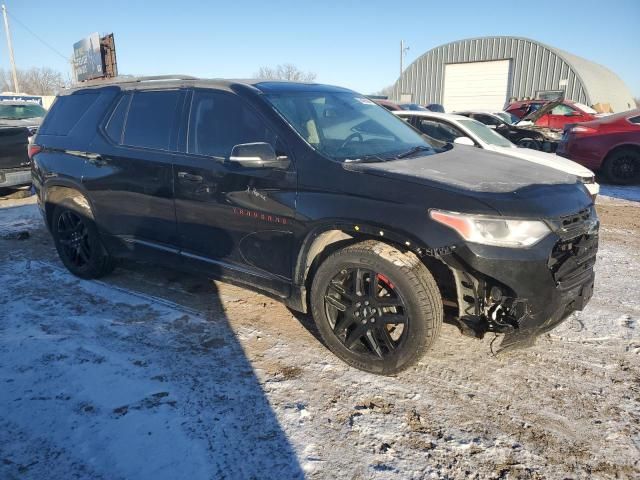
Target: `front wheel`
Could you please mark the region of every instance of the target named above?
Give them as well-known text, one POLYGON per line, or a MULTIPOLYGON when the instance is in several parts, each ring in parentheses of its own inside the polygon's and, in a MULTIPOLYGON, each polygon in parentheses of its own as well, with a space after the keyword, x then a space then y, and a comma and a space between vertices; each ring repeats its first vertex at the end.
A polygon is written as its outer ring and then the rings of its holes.
POLYGON ((386 375, 398 373, 418 361, 434 342, 440 330, 443 317, 443 308, 439 290, 433 277, 422 262, 413 253, 404 253, 389 245, 375 241, 366 241, 339 250, 326 259, 319 267, 314 278, 311 293, 311 303, 314 320, 323 339, 331 351, 348 364, 365 371, 386 375))
POLYGON ((56 207, 53 214, 51 229, 55 245, 61 260, 70 272, 79 277, 86 279, 92 279, 99 278, 111 272, 114 267, 114 261, 101 243, 97 229, 93 220, 85 213, 70 205, 63 204, 56 207))

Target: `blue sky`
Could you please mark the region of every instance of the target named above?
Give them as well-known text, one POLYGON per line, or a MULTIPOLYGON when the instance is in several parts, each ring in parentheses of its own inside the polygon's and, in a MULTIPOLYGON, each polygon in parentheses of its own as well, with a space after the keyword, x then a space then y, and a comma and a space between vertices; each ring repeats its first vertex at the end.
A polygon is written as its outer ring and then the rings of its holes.
MULTIPOLYGON (((640 43, 637 32, 640 27, 640 0, 579 1, 441 1, 302 1, 266 0, 200 1, 147 1, 5 0, 10 13, 57 50, 70 58, 73 43, 93 32, 114 33, 120 72, 135 74, 185 73, 206 77, 249 77, 261 66, 291 63, 316 73, 318 81, 345 86, 368 94, 393 83, 399 75, 399 43, 402 38, 410 47, 405 66, 432 47, 458 39, 488 35, 515 35, 535 39, 607 66, 623 78, 635 96, 640 97, 640 43)), ((64 59, 42 44, 11 18, 17 67, 48 66, 67 72, 69 68, 64 59)), ((0 68, 10 67, 4 35, 0 40, 0 68)))

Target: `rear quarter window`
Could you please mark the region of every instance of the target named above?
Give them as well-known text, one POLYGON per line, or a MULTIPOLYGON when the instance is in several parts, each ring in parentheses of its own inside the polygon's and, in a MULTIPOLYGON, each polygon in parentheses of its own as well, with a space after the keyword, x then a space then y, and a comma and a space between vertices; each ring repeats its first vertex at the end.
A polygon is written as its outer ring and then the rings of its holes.
POLYGON ((173 128, 176 121, 178 104, 180 92, 176 90, 168 90, 166 91, 139 91, 134 93, 131 99, 126 117, 124 132, 122 139, 123 145, 164 150, 169 150, 173 128))
POLYGON ((640 116, 637 116, 629 118, 629 122, 636 124, 640 124, 640 116))
POLYGON ((60 136, 66 136, 79 122, 100 95, 100 91, 94 91, 90 92, 76 93, 69 95, 61 96, 56 99, 39 130, 40 134, 60 136))

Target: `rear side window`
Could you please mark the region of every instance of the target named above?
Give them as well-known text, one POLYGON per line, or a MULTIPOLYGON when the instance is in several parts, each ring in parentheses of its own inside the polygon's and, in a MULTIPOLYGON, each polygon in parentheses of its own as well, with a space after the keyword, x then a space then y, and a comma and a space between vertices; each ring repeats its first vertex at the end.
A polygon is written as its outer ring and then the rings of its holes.
POLYGON ((629 122, 636 124, 640 124, 640 116, 636 116, 636 117, 629 118, 629 122))
POLYGON ((189 124, 187 152, 195 154, 228 158, 233 147, 238 144, 258 142, 267 142, 275 146, 276 137, 257 114, 252 110, 240 99, 232 94, 220 93, 209 91, 194 91, 192 100, 189 124))
MULTIPOLYGON (((133 146, 165 150, 169 150, 174 123, 176 119, 176 113, 180 92, 176 90, 166 91, 149 91, 135 92, 131 99, 126 119, 122 143, 129 146, 133 146)), ((114 130, 117 130, 117 125, 114 125, 114 130)), ((119 119, 113 119, 118 123, 119 119)))
POLYGON ((40 134, 60 136, 66 136, 76 126, 87 111, 99 97, 100 91, 86 93, 79 93, 68 95, 58 97, 47 115, 43 124, 39 130, 40 134))

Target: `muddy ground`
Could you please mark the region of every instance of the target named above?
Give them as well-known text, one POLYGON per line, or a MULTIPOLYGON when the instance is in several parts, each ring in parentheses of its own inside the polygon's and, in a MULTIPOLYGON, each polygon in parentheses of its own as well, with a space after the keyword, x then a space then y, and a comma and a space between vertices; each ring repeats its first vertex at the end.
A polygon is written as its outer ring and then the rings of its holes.
POLYGON ((640 202, 600 198, 598 208, 603 227, 594 297, 586 309, 540 339, 534 347, 495 358, 489 350, 492 335, 481 341, 461 336, 455 328, 445 324, 439 341, 418 366, 394 378, 371 376, 343 365, 317 339, 312 321, 259 294, 232 286, 140 264, 125 264, 101 282, 81 281, 67 273, 60 263, 31 198, 0 201, 0 478, 154 478, 399 478, 636 478, 640 477, 640 202))

